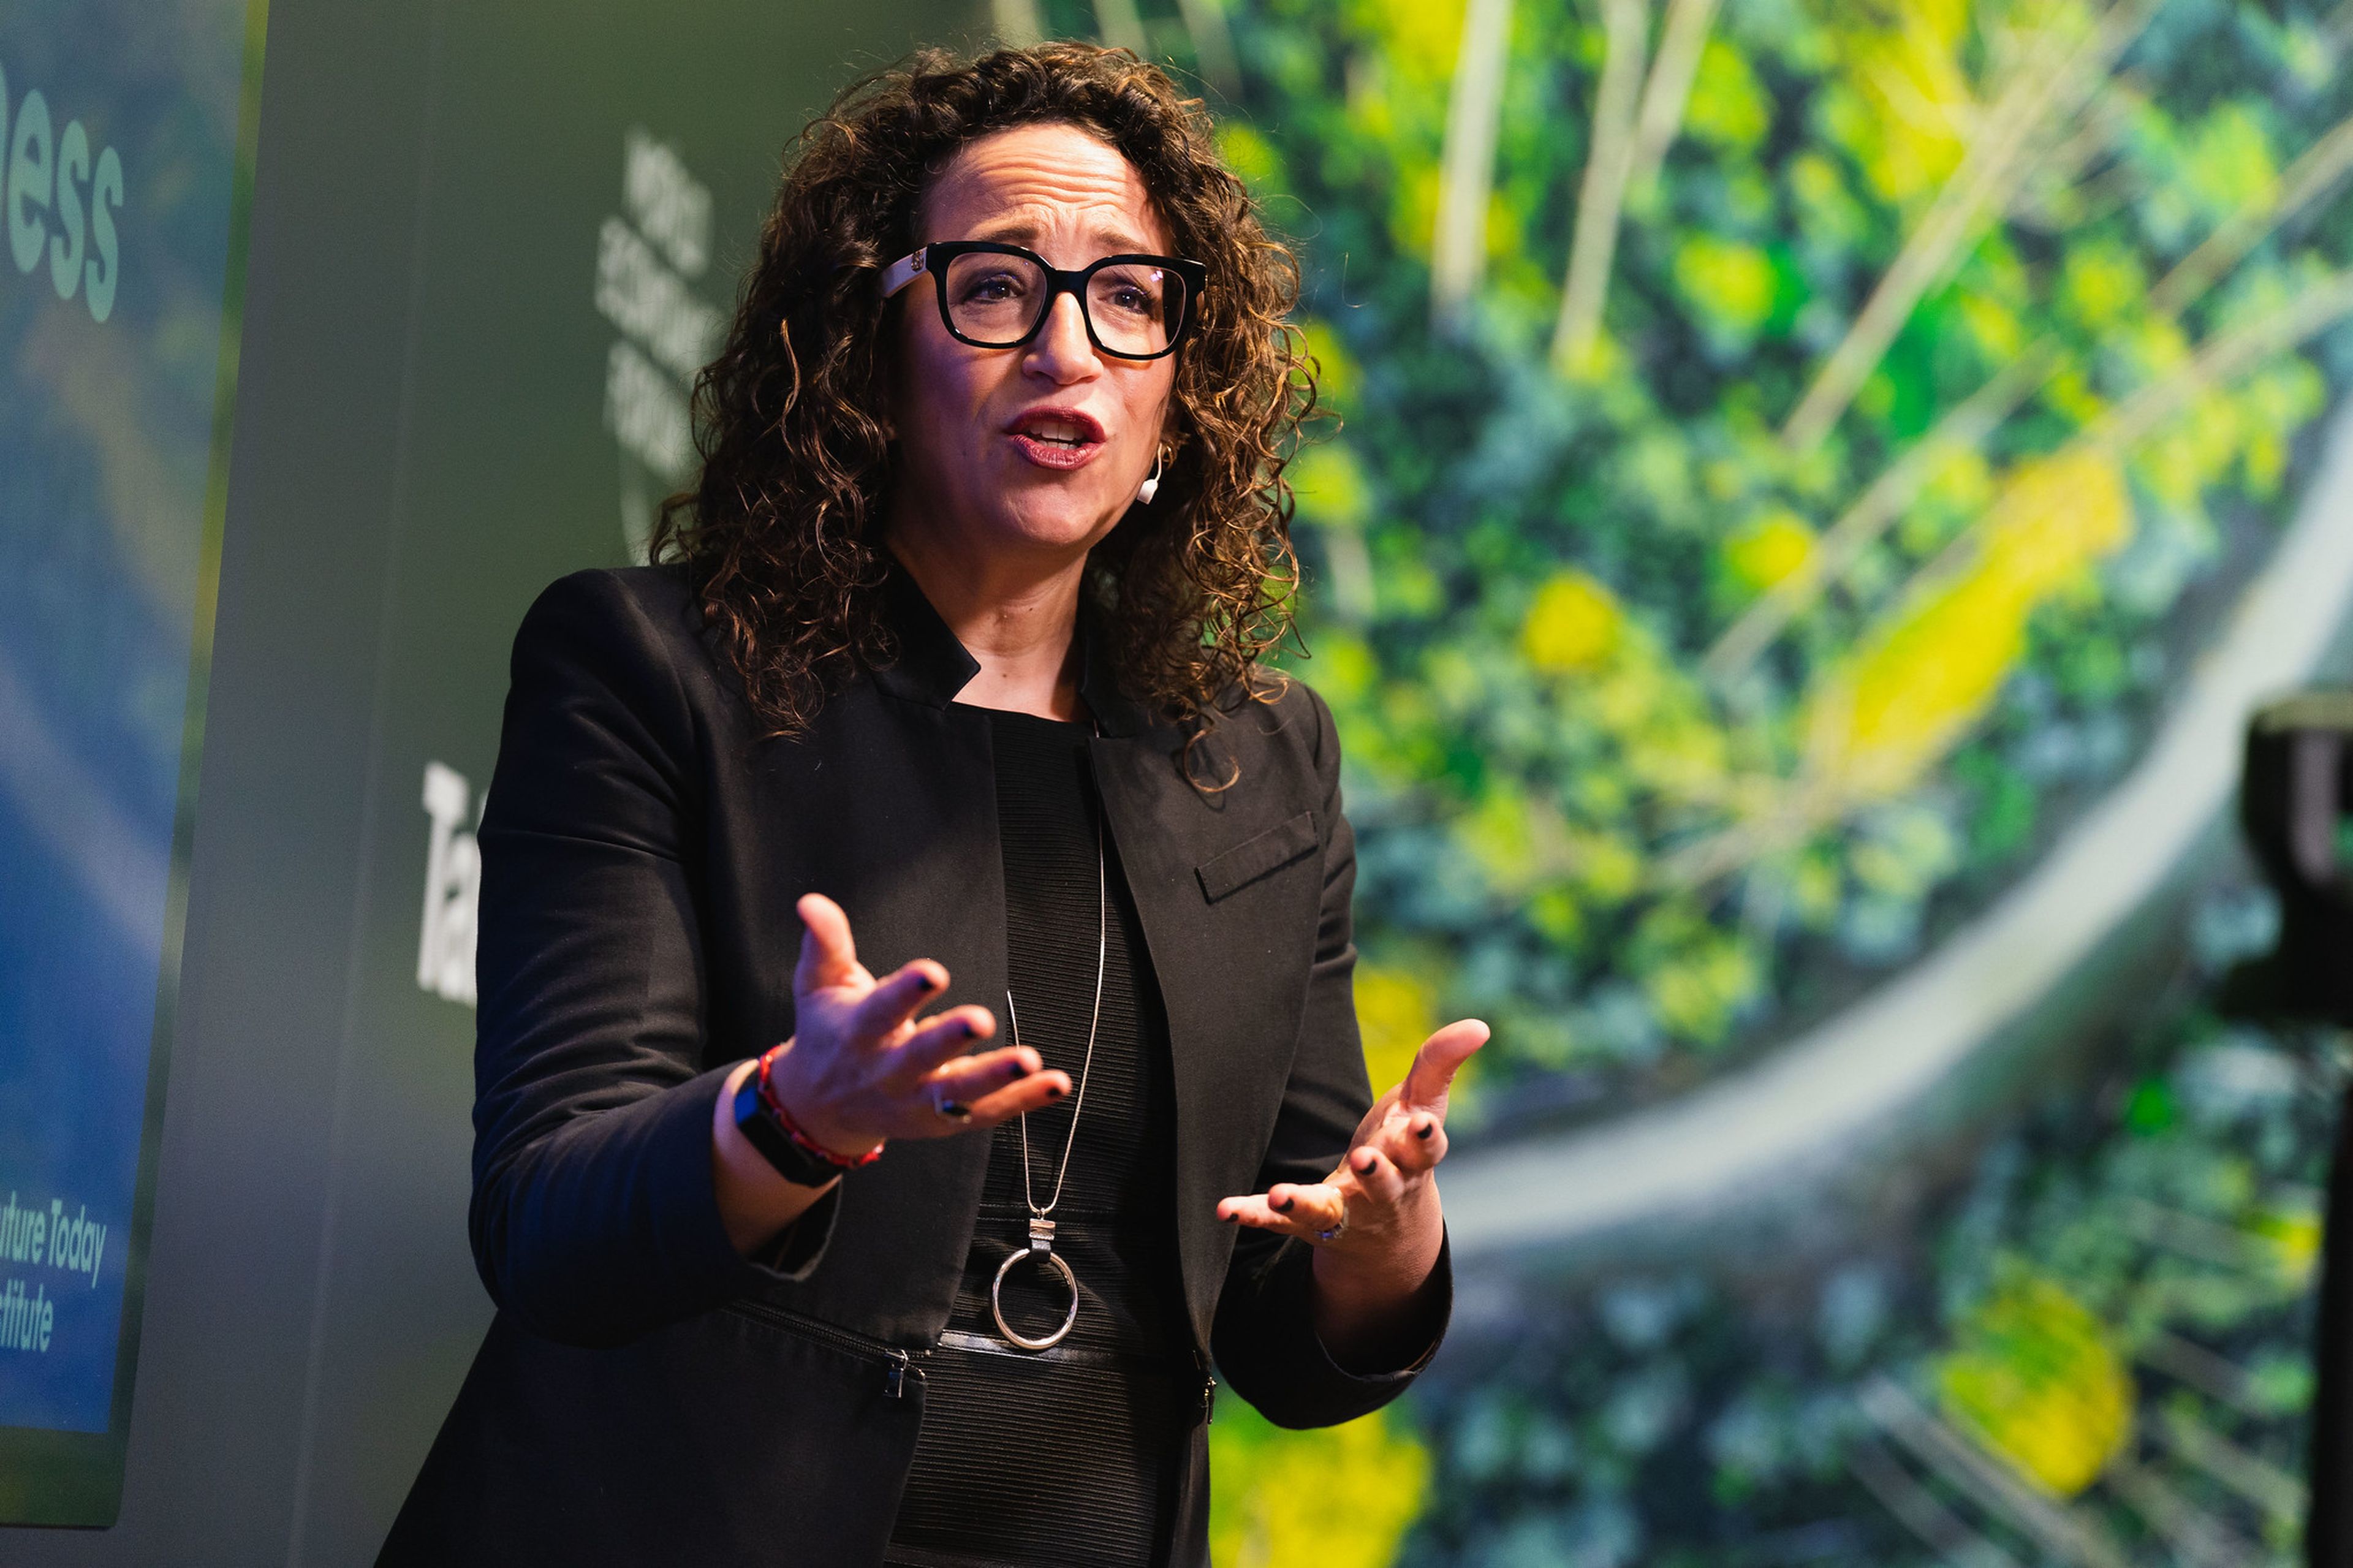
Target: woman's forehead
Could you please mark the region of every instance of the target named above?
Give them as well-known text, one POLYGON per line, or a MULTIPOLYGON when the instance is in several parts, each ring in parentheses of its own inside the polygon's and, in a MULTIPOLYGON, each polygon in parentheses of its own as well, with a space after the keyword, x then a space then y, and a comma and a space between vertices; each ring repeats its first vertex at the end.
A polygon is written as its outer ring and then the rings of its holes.
MULTIPOLYGON (((926 191, 922 206, 923 240, 982 239, 1035 247, 1060 243, 1079 246, 1091 256, 1128 250, 1166 251, 1169 234, 1142 178, 1125 156, 1104 142, 1071 125, 1051 124, 1017 128, 981 138, 960 149, 926 191)), ((1048 258, 1067 266, 1071 258, 1048 258)))

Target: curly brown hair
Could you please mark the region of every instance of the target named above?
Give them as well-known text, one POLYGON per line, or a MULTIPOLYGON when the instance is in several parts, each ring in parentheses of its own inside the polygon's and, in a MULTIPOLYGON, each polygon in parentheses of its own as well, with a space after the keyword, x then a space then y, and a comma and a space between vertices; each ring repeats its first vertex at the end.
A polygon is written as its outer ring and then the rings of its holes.
POLYGON ((918 206, 932 180, 964 145, 1003 129, 1065 122, 1103 139, 1133 163, 1183 254, 1206 263, 1208 280, 1175 373, 1170 460, 1155 506, 1133 508, 1090 555, 1084 590, 1101 614, 1122 689, 1198 735, 1221 707, 1264 691, 1260 661, 1292 628, 1290 604, 1298 581, 1283 468, 1315 404, 1314 365, 1286 318, 1298 292, 1294 257, 1261 226, 1251 196, 1219 156, 1201 101, 1183 98, 1166 73, 1126 51, 1062 41, 964 60, 934 49, 850 86, 797 139, 722 353, 696 379, 695 407, 701 479, 661 504, 652 558, 682 563, 760 721, 773 735, 805 731, 826 698, 860 668, 886 665, 896 654, 874 602, 888 567, 880 529, 893 470, 887 416, 891 357, 878 270, 916 247, 918 206))

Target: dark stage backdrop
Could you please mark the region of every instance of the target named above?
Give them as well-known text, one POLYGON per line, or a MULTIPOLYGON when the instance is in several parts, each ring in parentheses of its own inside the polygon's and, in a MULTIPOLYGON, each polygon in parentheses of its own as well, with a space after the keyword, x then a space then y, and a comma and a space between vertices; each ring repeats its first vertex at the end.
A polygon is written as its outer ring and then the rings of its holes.
POLYGON ((954 0, 696 5, 43 0, 0 14, 0 1518, 111 1529, 0 1529, 0 1559, 14 1563, 364 1563, 371 1558, 490 1316, 465 1248, 475 825, 493 758, 511 634, 538 587, 576 566, 619 563, 684 456, 683 385, 719 332, 786 138, 846 79, 922 42, 965 39, 986 16, 954 0))

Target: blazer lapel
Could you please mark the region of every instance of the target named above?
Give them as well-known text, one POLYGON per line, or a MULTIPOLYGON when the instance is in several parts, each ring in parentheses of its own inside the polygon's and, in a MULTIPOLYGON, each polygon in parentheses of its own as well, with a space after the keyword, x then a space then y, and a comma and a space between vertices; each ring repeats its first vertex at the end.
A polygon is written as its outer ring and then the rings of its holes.
POLYGON ((1137 735, 1105 735, 1093 747, 1094 773, 1145 934, 1168 1023, 1176 1108, 1176 1222, 1184 1283, 1198 1347, 1205 1352, 1235 1235, 1214 1217, 1219 1198, 1252 1190, 1282 1099, 1303 1006, 1316 921, 1316 877, 1266 878, 1261 898, 1210 899, 1200 868, 1262 833, 1258 816, 1272 805, 1198 791, 1183 777, 1174 752, 1181 742, 1166 726, 1137 735))

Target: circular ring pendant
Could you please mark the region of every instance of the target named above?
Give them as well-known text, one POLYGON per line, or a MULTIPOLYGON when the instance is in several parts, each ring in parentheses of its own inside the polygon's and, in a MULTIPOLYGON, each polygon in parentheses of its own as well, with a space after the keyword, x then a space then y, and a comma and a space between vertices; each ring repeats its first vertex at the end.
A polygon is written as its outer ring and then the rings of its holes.
POLYGON ((1071 1331, 1079 1310, 1079 1291, 1074 1274, 1066 1261, 1057 1254, 1042 1247, 1011 1253, 999 1267, 991 1288, 991 1305, 996 1322, 1008 1341, 1024 1350, 1041 1351, 1056 1345, 1071 1331), (1071 1293, 1070 1302, 1061 1323, 1043 1338, 1025 1337, 1008 1323, 1002 1308, 1001 1290, 1006 1278, 1017 1264, 1034 1258, 1058 1268, 1071 1293))

